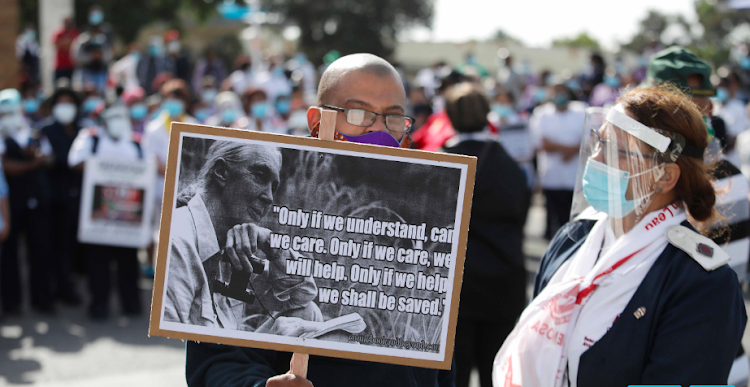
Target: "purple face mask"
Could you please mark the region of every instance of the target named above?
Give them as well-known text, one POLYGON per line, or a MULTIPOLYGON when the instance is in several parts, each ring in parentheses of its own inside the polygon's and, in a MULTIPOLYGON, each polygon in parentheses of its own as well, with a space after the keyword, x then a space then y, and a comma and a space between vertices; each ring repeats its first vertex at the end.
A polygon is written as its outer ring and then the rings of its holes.
POLYGON ((375 131, 361 135, 355 136, 350 135, 342 134, 348 141, 358 143, 377 145, 383 146, 396 147, 400 147, 400 142, 394 137, 389 133, 382 131, 375 131))

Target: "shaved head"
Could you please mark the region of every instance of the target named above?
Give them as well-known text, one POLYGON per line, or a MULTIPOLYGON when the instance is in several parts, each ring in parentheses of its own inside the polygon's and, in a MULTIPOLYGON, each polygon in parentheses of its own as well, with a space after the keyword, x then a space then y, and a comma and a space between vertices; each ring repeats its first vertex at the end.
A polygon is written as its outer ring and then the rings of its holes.
POLYGON ((385 124, 385 115, 406 115, 406 96, 404 86, 400 76, 393 66, 383 59, 371 54, 353 54, 341 58, 332 63, 323 74, 320 81, 318 91, 318 106, 309 108, 307 116, 309 129, 312 130, 321 120, 321 111, 318 107, 327 106, 331 109, 337 110, 335 129, 338 133, 346 135, 357 136, 376 131, 386 131, 399 141, 403 138, 404 132, 391 132, 385 124), (343 114, 348 109, 360 109, 379 114, 375 121, 370 125, 361 127, 360 122, 348 123, 347 114, 343 114))
POLYGON ((355 73, 363 73, 384 78, 388 77, 397 80, 400 85, 401 79, 399 74, 393 66, 385 60, 377 56, 370 54, 352 54, 343 57, 333 62, 325 71, 321 77, 318 89, 317 101, 319 106, 325 104, 331 104, 333 96, 338 88, 342 81, 355 73))

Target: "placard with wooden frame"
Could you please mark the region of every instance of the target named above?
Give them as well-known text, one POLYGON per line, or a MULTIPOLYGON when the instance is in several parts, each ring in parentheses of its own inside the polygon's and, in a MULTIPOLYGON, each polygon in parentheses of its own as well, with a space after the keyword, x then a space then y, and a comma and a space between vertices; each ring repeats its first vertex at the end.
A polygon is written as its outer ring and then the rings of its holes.
POLYGON ((451 368, 476 163, 473 157, 188 124, 173 123, 171 131, 149 335, 299 353, 440 369, 451 368))

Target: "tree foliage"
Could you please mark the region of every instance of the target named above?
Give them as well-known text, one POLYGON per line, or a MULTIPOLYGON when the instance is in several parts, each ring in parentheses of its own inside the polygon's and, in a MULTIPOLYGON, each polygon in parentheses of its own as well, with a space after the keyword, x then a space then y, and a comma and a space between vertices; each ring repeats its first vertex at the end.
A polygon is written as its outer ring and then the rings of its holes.
POLYGON ((577 36, 572 38, 568 38, 554 39, 551 45, 558 47, 572 47, 588 49, 592 51, 599 51, 601 47, 599 42, 594 38, 590 36, 587 32, 580 32, 577 36))
MULTIPOLYGON (((142 28, 152 22, 160 21, 165 22, 175 28, 179 29, 178 12, 182 10, 193 13, 200 20, 204 20, 209 16, 216 12, 216 5, 218 0, 140 0, 75 0, 74 5, 76 25, 80 28, 88 24, 87 18, 90 7, 96 4, 103 8, 105 16, 105 21, 111 25, 116 36, 126 43, 134 41, 142 28)), ((24 0, 19 2, 20 10, 19 14, 21 26, 31 23, 37 25, 39 10, 39 0, 24 0)))
POLYGON ((285 16, 287 21, 298 25, 300 29, 299 47, 312 61, 319 62, 329 50, 337 50, 343 55, 359 52, 367 52, 386 58, 392 54, 398 32, 405 28, 417 25, 430 26, 433 10, 433 0, 331 0, 321 1, 299 0, 263 0, 263 6, 267 11, 280 13, 285 16))
POLYGON ((640 53, 655 43, 664 46, 679 44, 686 46, 698 56, 707 60, 715 66, 725 64, 728 60, 731 47, 727 37, 737 26, 750 20, 750 11, 731 9, 727 7, 727 0, 694 0, 695 14, 698 23, 691 23, 682 15, 676 15, 666 14, 651 10, 645 18, 640 22, 638 31, 622 48, 633 52, 640 53), (664 33, 670 28, 676 29, 679 33, 670 35, 664 33))

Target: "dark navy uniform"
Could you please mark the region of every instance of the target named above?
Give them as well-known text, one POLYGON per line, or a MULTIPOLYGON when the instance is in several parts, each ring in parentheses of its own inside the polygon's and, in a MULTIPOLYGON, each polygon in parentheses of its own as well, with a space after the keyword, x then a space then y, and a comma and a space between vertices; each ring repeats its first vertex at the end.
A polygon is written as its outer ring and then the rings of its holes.
MULTIPOLYGON (((712 271, 707 271, 689 255, 670 243, 655 262, 620 316, 606 334, 581 356, 577 381, 578 387, 645 385, 725 385, 733 362, 741 348, 741 340, 747 319, 744 303, 737 276, 727 264, 712 271), (634 313, 641 308, 648 312, 641 315, 634 313)), ((585 220, 564 225, 554 237, 543 258, 535 280, 534 298, 544 289, 555 273, 580 247, 593 226, 594 221, 585 220), (568 235, 575 235, 576 243, 568 235)), ((683 226, 693 229, 684 221, 683 226)))
MULTIPOLYGON (((30 290, 32 307, 43 312, 52 312, 54 308, 54 300, 52 288, 52 276, 54 261, 51 246, 51 189, 47 175, 44 169, 40 167, 17 175, 6 173, 9 190, 9 204, 11 215, 11 228, 8 238, 3 244, 0 259, 0 286, 2 297, 3 311, 9 314, 20 313, 22 301, 21 278, 19 256, 20 239, 23 234, 28 259, 30 290)), ((23 161, 31 162, 34 156, 28 152, 13 138, 8 137, 4 139, 5 150, 4 160, 23 161)), ((39 147, 39 140, 32 139, 28 146, 39 147)))
POLYGON ((77 235, 80 201, 80 192, 82 181, 82 174, 69 167, 67 160, 71 146, 80 127, 74 122, 74 132, 71 136, 63 125, 56 121, 54 121, 42 127, 41 131, 49 141, 54 153, 54 166, 48 171, 52 190, 51 202, 52 206, 52 221, 57 230, 53 235, 53 245, 56 252, 55 267, 56 291, 58 298, 71 303, 81 302, 71 279, 73 264, 80 255, 80 245, 77 241, 77 235))

